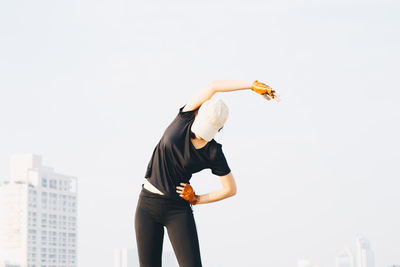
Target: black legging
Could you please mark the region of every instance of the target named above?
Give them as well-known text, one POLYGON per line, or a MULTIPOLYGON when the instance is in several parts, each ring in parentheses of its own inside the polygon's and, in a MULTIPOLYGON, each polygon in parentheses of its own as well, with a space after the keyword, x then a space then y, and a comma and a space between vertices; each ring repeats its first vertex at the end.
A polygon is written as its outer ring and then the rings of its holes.
POLYGON ((201 261, 199 244, 196 226, 192 208, 189 202, 180 197, 176 199, 172 199, 164 195, 159 195, 148 190, 142 186, 142 189, 140 193, 135 214, 135 228, 140 267, 161 267, 162 250, 163 246, 164 228, 166 226, 169 237, 180 267, 202 267, 201 261))

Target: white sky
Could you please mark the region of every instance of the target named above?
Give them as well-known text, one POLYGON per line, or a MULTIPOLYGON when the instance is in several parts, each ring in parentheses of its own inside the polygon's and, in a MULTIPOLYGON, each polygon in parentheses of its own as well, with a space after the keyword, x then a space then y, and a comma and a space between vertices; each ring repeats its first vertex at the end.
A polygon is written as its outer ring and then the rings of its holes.
MULTIPOLYGON (((224 129, 216 139, 221 143, 238 185, 238 193, 234 198, 194 207, 204 267, 239 266, 295 266, 297 259, 305 258, 324 267, 333 267, 336 253, 347 245, 354 250, 356 234, 362 233, 369 239, 375 252, 377 267, 400 263, 399 169, 400 149, 399 105, 400 33, 399 1, 190 1, 118 0, 26 1, 18 0, 0 2, 0 178, 8 179, 8 161, 11 154, 32 152, 43 156, 44 164, 54 167, 58 172, 77 176, 79 180, 79 266, 111 267, 113 247, 135 247, 133 216, 148 160, 163 131, 191 95, 213 79, 261 80, 275 88, 283 100, 279 103, 268 102, 251 91, 218 94, 230 107, 231 115, 224 129)), ((193 176, 191 181, 197 193, 203 194, 220 188, 219 179, 208 170, 193 176)), ((167 235, 165 249, 171 249, 167 235)))

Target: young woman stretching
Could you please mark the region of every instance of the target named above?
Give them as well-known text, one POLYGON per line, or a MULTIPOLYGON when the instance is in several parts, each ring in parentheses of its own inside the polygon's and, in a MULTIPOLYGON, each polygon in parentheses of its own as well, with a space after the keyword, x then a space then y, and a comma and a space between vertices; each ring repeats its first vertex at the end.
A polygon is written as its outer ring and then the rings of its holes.
POLYGON ((178 114, 166 130, 154 150, 145 175, 146 180, 142 186, 135 214, 135 226, 136 238, 140 267, 161 267, 163 240, 165 226, 180 267, 202 267, 197 231, 192 209, 192 205, 203 204, 217 201, 236 195, 236 184, 220 144, 213 139, 216 133, 222 128, 228 117, 229 109, 222 100, 211 99, 216 92, 223 92, 250 89, 261 95, 268 100, 274 99, 279 101, 278 95, 266 84, 256 81, 252 82, 236 80, 218 80, 210 83, 184 106, 180 108, 178 114), (207 168, 211 169, 212 174, 219 176, 223 188, 203 195, 196 195, 189 182, 192 174, 207 168))

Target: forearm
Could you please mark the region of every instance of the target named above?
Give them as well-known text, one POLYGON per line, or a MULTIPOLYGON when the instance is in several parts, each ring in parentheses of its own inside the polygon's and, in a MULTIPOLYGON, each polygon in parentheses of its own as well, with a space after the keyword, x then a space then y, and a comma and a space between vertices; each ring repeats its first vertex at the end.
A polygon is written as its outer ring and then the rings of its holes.
POLYGON ((197 204, 202 204, 214 202, 215 202, 232 196, 236 194, 231 190, 228 188, 224 188, 205 194, 202 195, 198 195, 199 199, 197 204))
POLYGON ((242 90, 251 89, 253 81, 233 80, 215 80, 210 83, 210 86, 214 92, 226 92, 231 91, 242 90))

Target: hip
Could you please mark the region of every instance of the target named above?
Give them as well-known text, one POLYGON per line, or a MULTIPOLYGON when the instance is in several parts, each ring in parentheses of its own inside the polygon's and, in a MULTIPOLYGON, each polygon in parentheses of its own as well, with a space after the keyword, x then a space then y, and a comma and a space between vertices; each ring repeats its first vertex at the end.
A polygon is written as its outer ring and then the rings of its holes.
POLYGON ((163 203, 163 205, 169 207, 169 206, 173 207, 180 206, 186 206, 191 207, 190 203, 178 195, 161 195, 157 193, 155 193, 149 190, 142 184, 142 188, 139 195, 139 200, 142 199, 146 199, 151 202, 156 203, 163 203))
POLYGON ((180 197, 178 198, 172 198, 168 196, 164 195, 160 195, 152 192, 143 187, 142 184, 142 189, 139 195, 136 210, 136 214, 145 214, 154 220, 162 223, 166 223, 170 219, 176 216, 182 216, 179 214, 186 214, 192 216, 193 212, 192 208, 189 202, 180 197))
POLYGON ((143 189, 144 188, 151 192, 161 195, 166 195, 163 193, 153 185, 146 179, 143 185, 143 189))

